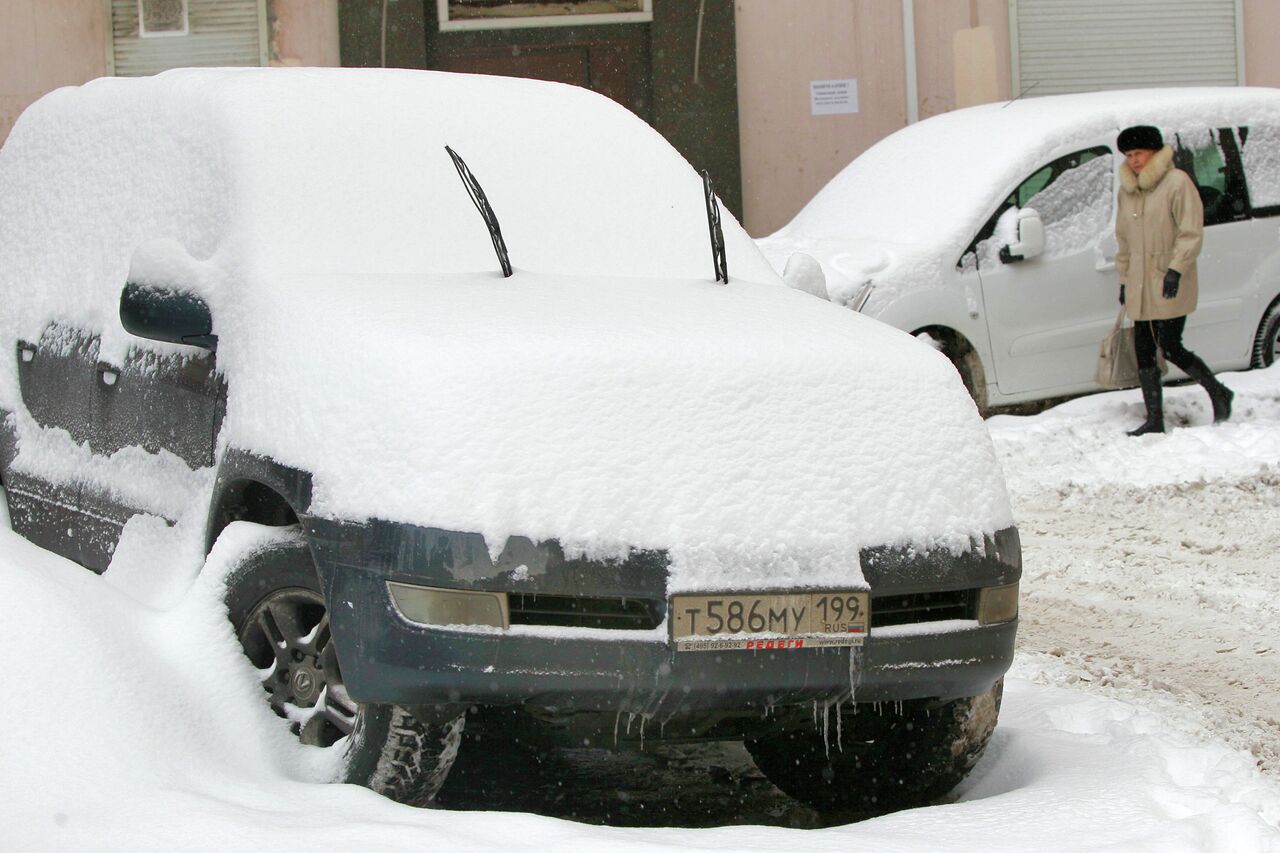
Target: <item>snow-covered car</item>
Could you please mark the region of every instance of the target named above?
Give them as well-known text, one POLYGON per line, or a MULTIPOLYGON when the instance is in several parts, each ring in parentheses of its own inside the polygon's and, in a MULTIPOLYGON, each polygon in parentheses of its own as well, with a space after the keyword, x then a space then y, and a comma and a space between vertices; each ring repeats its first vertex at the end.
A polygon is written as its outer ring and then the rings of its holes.
POLYGON ((532 81, 420 71, 186 70, 138 80, 106 79, 52 93, 26 111, 0 153, 0 471, 14 530, 150 603, 173 602, 201 571, 224 572, 229 620, 276 714, 334 759, 335 775, 413 804, 430 802, 451 765, 471 709, 511 709, 540 730, 605 746, 659 739, 741 739, 780 788, 824 810, 877 811, 924 802, 947 791, 974 765, 996 722, 1003 676, 1013 657, 1021 554, 1001 473, 984 426, 946 359, 897 330, 787 287, 680 154, 626 109, 582 89, 532 81))
POLYGON ((1044 97, 963 109, 929 118, 886 137, 843 169, 784 228, 758 242, 776 268, 807 282, 806 288, 909 332, 926 337, 953 361, 979 406, 985 408, 1093 391, 1099 344, 1117 319, 1118 297, 1114 229, 1118 130, 1136 124, 1156 124, 1175 151, 1175 161, 1197 184, 1205 209, 1199 307, 1188 319, 1186 341, 1217 371, 1269 365, 1280 355, 1280 246, 1275 239, 1280 213, 1280 90, 1223 88, 1126 91, 1044 97))

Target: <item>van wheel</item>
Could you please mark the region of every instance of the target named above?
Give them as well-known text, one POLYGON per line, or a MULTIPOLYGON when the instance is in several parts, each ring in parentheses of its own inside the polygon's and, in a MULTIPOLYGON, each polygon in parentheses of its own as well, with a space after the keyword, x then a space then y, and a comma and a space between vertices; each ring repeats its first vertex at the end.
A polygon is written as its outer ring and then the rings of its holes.
POLYGON ((985 372, 980 356, 968 341, 961 335, 948 328, 940 327, 926 327, 914 333, 915 338, 922 340, 939 351, 952 363, 979 412, 980 416, 985 418, 989 413, 987 397, 985 372))
POLYGON ((834 720, 825 732, 813 723, 744 743, 759 768, 780 790, 824 814, 860 819, 931 804, 955 787, 977 763, 997 722, 1003 679, 981 695, 940 703, 926 700, 861 706, 841 712, 839 744, 834 720))
MULTIPOLYGON (((228 576, 225 597, 229 619, 244 652, 259 673, 266 700, 277 715, 289 720, 294 734, 305 744, 341 753, 339 781, 362 785, 396 801, 415 806, 427 805, 440 789, 457 753, 464 722, 462 715, 438 724, 426 724, 403 706, 357 703, 346 692, 314 563, 304 540, 299 535, 276 538, 241 555, 228 576)), ((250 524, 236 521, 231 527, 250 524)))
POLYGON ((1255 341, 1252 358, 1252 366, 1256 368, 1268 367, 1280 359, 1280 300, 1276 300, 1269 308, 1263 317, 1255 341))

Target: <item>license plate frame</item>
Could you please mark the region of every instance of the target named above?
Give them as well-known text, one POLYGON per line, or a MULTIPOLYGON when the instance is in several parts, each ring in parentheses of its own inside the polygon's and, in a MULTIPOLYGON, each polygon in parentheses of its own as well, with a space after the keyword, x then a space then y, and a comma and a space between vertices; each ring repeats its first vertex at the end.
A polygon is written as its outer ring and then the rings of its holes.
POLYGON ((669 605, 671 640, 677 651, 732 651, 739 650, 784 651, 807 648, 861 646, 869 630, 870 614, 870 592, 866 590, 823 590, 800 592, 732 592, 672 596, 669 605))

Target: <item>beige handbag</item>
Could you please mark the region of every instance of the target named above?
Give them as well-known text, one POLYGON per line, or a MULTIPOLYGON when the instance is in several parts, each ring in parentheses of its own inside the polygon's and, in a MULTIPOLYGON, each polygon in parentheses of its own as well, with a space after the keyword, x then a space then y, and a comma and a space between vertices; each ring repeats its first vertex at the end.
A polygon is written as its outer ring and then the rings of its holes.
MULTIPOLYGON (((1138 368, 1134 338, 1134 327, 1127 320, 1125 308, 1121 306, 1113 329, 1104 339, 1100 348, 1095 380, 1102 387, 1109 390, 1116 390, 1137 387, 1139 383, 1138 368)), ((1167 372, 1168 368, 1162 351, 1157 346, 1157 364, 1163 377, 1167 372)))

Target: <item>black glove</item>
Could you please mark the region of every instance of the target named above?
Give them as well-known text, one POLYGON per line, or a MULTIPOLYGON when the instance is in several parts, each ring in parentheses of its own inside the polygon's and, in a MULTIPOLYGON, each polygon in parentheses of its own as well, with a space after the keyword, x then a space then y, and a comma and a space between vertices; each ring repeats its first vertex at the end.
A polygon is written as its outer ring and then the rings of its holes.
POLYGON ((1125 284, 1121 282, 1119 293, 1119 304, 1124 305, 1125 303, 1125 284))
POLYGON ((1164 275, 1163 284, 1163 297, 1166 299, 1172 299, 1176 298, 1179 287, 1181 275, 1178 271, 1169 268, 1164 275))

